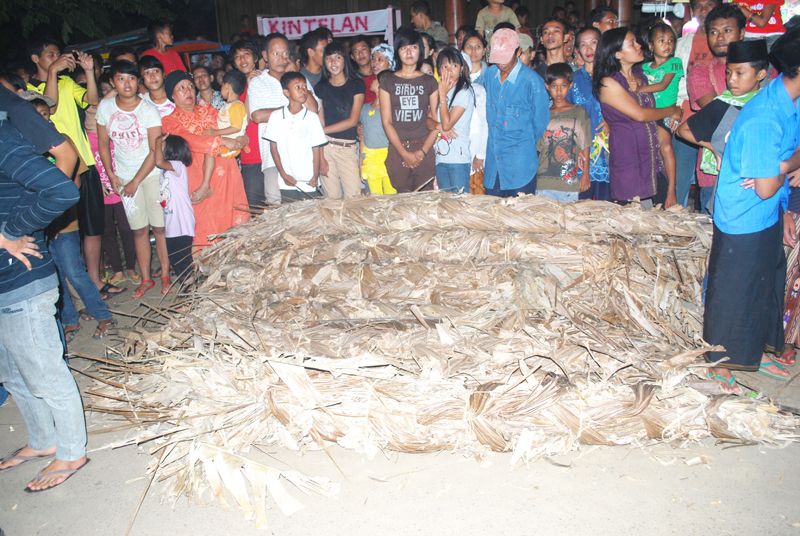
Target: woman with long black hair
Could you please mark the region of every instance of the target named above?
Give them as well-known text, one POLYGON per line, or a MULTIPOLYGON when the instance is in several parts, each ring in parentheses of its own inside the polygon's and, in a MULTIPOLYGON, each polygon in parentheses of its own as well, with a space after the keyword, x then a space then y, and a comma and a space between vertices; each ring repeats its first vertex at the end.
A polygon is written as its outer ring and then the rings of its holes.
POLYGON ((678 106, 655 108, 655 101, 651 93, 636 93, 637 88, 648 83, 639 64, 644 58, 641 48, 630 29, 624 27, 609 30, 602 34, 595 57, 593 76, 593 92, 600 102, 603 117, 609 127, 609 153, 610 191, 612 199, 624 204, 638 197, 646 208, 659 204, 675 204, 675 181, 667 179, 659 148, 656 121, 668 117, 679 125, 682 113, 678 106))
POLYGON ((469 78, 469 68, 460 52, 453 48, 447 47, 440 52, 437 59, 437 69, 440 77, 438 89, 438 123, 429 118, 429 126, 433 122, 440 136, 434 147, 436 154, 436 174, 439 188, 444 191, 459 193, 470 193, 470 173, 472 161, 470 149, 470 130, 472 117, 476 102, 475 95, 472 90, 469 78))
POLYGON ((349 56, 344 46, 336 41, 325 46, 323 57, 322 78, 313 89, 321 102, 319 114, 329 143, 321 150, 320 171, 322 186, 325 196, 333 199, 358 197, 361 191, 359 175, 357 126, 365 97, 365 85, 352 68, 349 56))
POLYGON ((427 119, 438 105, 438 85, 433 77, 421 71, 424 46, 420 33, 408 27, 401 27, 397 32, 394 45, 396 71, 382 78, 379 93, 381 116, 385 132, 390 143, 386 166, 392 185, 400 193, 413 191, 421 187, 431 189, 431 180, 435 175, 435 156, 432 150, 438 131, 429 129, 427 119))

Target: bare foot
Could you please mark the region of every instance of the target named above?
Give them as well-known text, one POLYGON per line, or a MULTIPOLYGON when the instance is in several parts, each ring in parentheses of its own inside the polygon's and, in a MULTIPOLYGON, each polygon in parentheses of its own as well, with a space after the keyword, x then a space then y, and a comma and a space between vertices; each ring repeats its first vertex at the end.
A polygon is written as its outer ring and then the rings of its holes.
POLYGON ((208 186, 201 186, 193 192, 190 197, 192 204, 198 204, 214 194, 214 190, 208 186))
POLYGON ((32 491, 38 491, 50 488, 59 485, 69 478, 71 475, 62 473, 50 476, 47 476, 54 472, 59 471, 77 470, 88 462, 85 456, 78 460, 70 462, 56 459, 47 466, 38 477, 28 484, 27 488, 32 491))
MULTIPOLYGON (((56 451, 56 447, 40 451, 26 446, 14 455, 23 458, 26 457, 45 457, 52 456, 56 451)), ((0 464, 0 471, 25 463, 25 459, 12 459, 4 463, 0 464)))
POLYGON ((708 369, 710 374, 714 376, 710 379, 718 384, 721 391, 727 393, 733 394, 741 392, 732 373, 729 369, 717 367, 719 368, 712 368, 708 369))

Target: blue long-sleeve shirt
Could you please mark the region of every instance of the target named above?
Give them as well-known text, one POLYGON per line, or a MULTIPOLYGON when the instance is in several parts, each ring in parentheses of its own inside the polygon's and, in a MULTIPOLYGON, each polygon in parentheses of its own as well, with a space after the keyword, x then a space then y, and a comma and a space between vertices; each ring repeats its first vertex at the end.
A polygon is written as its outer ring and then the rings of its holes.
POLYGON ((754 189, 741 188, 741 181, 749 178, 758 179, 780 176, 780 162, 789 159, 800 143, 800 102, 795 103, 787 92, 782 75, 772 81, 744 106, 734 122, 725 149, 717 185, 714 209, 714 223, 724 233, 738 235, 758 232, 773 226, 788 205, 790 188, 787 178, 777 193, 768 199, 761 199, 754 189))
POLYGON ((484 184, 488 187, 494 187, 498 174, 501 190, 512 190, 521 188, 531 182, 534 178, 539 166, 536 143, 543 134, 549 122, 549 97, 543 79, 533 70, 518 62, 505 81, 501 83, 499 69, 495 66, 488 67, 485 77, 485 87, 487 95, 487 120, 489 130, 485 166, 484 184))
POLYGON ((54 264, 45 242, 44 229, 48 224, 78 201, 79 193, 76 185, 56 167, 35 150, 7 120, 0 119, 0 231, 6 239, 14 241, 26 236, 33 236, 43 259, 28 255, 33 269, 28 270, 23 263, 4 249, 0 250, 0 306, 11 305, 57 286, 54 264))

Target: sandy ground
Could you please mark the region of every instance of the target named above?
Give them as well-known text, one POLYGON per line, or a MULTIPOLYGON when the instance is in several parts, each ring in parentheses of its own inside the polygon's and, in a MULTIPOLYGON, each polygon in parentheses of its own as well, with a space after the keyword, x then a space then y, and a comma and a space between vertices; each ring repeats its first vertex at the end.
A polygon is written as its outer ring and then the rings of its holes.
MULTIPOLYGON (((719 445, 709 440, 682 448, 669 445, 647 448, 584 447, 568 456, 514 468, 509 465, 510 454, 491 454, 481 462, 445 452, 434 455, 380 455, 374 459, 332 445, 329 456, 321 450, 302 453, 266 446, 250 455, 279 469, 294 468, 310 475, 323 475, 342 485, 338 497, 306 496, 286 482, 287 492, 306 507, 288 518, 270 500, 269 530, 255 532, 253 521, 246 520, 235 505, 227 512, 215 501, 201 507, 181 498, 175 506, 161 500, 162 485, 156 483, 149 489, 130 535, 240 535, 244 534, 317 535, 434 534, 438 535, 605 534, 800 534, 800 470, 797 463, 800 444, 780 449, 719 445)), ((124 437, 124 433, 89 435, 90 465, 61 487, 39 494, 23 493, 24 486, 47 462, 34 462, 0 474, 0 525, 7 535, 124 535, 149 479, 144 477, 152 444, 111 450, 105 446, 124 437)), ((27 443, 26 428, 12 399, 0 409, 0 456, 27 443)), ((96 322, 87 322, 69 350, 101 356, 108 341, 96 341, 91 338, 96 322)), ((739 380, 774 397, 784 383, 747 373, 739 380)), ((800 385, 790 384, 776 400, 780 403, 800 408, 800 385)), ((141 313, 127 293, 111 300, 112 309, 141 313)), ((109 421, 103 416, 87 413, 87 430, 96 431, 109 421)), ((93 363, 75 358, 70 363, 79 370, 88 370, 93 363)), ((120 326, 132 326, 133 319, 120 316, 120 326)), ((88 383, 84 376, 76 375, 83 392, 88 383)), ((159 297, 157 292, 146 299, 155 305, 159 297)))

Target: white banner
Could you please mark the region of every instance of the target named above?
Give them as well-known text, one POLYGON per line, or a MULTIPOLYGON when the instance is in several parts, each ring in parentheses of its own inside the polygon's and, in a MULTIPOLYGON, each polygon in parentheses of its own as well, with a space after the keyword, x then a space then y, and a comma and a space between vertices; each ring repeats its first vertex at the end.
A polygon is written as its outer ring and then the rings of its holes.
POLYGON ((297 17, 263 18, 259 16, 257 20, 260 35, 265 35, 276 32, 283 33, 290 40, 300 39, 306 33, 320 27, 326 27, 331 30, 335 37, 342 37, 360 34, 371 34, 391 32, 390 24, 392 8, 381 10, 344 14, 297 17))

